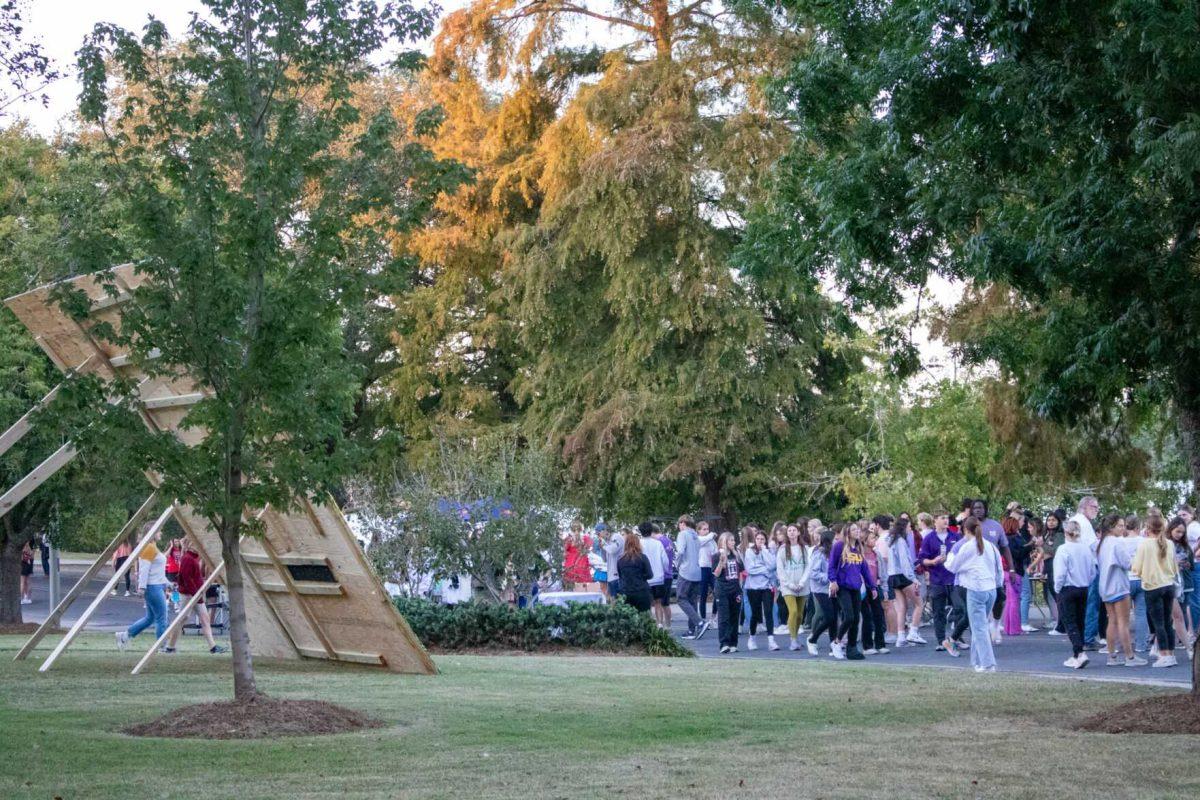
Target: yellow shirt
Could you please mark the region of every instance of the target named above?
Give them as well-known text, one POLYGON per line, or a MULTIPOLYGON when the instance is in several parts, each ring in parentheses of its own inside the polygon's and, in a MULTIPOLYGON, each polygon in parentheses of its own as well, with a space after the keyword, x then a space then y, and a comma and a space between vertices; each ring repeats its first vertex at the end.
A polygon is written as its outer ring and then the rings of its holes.
POLYGON ((1174 555, 1174 546, 1167 542, 1165 555, 1160 555, 1159 543, 1156 537, 1147 537, 1140 542, 1133 558, 1130 574, 1141 579, 1143 589, 1148 591, 1173 584, 1178 568, 1174 555))

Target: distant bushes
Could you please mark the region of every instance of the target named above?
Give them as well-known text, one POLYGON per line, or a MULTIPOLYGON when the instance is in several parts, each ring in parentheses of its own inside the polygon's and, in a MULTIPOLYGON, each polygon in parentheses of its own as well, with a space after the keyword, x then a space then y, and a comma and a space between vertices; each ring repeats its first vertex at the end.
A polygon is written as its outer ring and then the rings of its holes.
POLYGON ((478 649, 520 650, 532 652, 555 647, 566 647, 584 650, 615 651, 632 650, 654 656, 691 657, 693 653, 656 625, 650 616, 622 603, 607 605, 577 603, 567 607, 547 606, 519 609, 508 605, 472 602, 454 605, 441 605, 423 599, 397 598, 393 601, 423 643, 430 647, 447 650, 478 649))

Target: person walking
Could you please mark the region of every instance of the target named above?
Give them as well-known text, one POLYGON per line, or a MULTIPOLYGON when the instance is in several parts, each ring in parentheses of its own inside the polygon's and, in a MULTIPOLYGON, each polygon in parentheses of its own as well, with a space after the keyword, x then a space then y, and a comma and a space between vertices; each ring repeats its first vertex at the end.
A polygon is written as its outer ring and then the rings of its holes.
POLYGON ((865 656, 890 653, 886 640, 888 622, 881 595, 887 578, 886 574, 881 575, 881 564, 886 565, 886 560, 881 559, 877 550, 878 536, 873 529, 868 529, 864 542, 863 554, 867 568, 873 581, 881 589, 873 596, 867 595, 862 598, 861 611, 861 649, 865 656))
POLYGON ((949 531, 949 513, 939 512, 934 516, 934 532, 923 539, 918 559, 925 566, 928 576, 930 601, 932 608, 935 639, 939 643, 936 649, 958 655, 955 647, 947 633, 947 622, 952 603, 955 576, 945 566, 948 554, 955 544, 962 538, 960 534, 949 531))
POLYGON ((1026 573, 1032 549, 1032 540, 1027 525, 1023 523, 1008 535, 1011 558, 1010 568, 1005 577, 1005 602, 1002 617, 1002 625, 1005 635, 1018 636, 1026 632, 1028 611, 1026 606, 1024 624, 1022 620, 1022 601, 1026 594, 1026 573))
POLYGON ((795 651, 800 650, 799 637, 799 630, 804 617, 804 609, 809 593, 809 567, 811 563, 809 549, 804 540, 801 528, 793 524, 786 527, 786 543, 776 550, 776 573, 779 581, 780 591, 787 609, 787 623, 790 640, 790 650, 795 651))
POLYGON ((715 609, 718 622, 718 637, 721 654, 737 653, 739 613, 742 597, 741 577, 743 572, 743 563, 733 532, 723 532, 716 541, 717 553, 714 564, 715 590, 715 609))
POLYGON ((768 546, 767 536, 763 531, 757 531, 753 541, 743 554, 744 564, 747 575, 745 585, 750 607, 749 636, 747 642, 747 650, 757 650, 757 645, 755 637, 759 626, 763 625, 767 633, 768 649, 774 651, 780 649, 773 635, 774 625, 774 603, 773 594, 770 584, 774 569, 774 558, 768 546))
POLYGON ((167 602, 165 590, 168 583, 166 575, 166 554, 159 550, 157 546, 161 533, 161 528, 149 543, 145 545, 137 555, 140 562, 138 581, 138 587, 143 596, 146 611, 143 617, 135 622, 124 631, 120 631, 115 634, 118 649, 125 650, 130 641, 151 625, 154 625, 156 638, 161 638, 167 626, 167 602))
MULTIPOLYGON (((669 602, 669 583, 667 583, 670 565, 666 551, 660 540, 654 536, 655 526, 650 521, 644 521, 638 525, 641 549, 651 565, 652 575, 648 582, 652 597, 652 610, 659 627, 667 628, 662 611, 663 602, 669 602)), ((627 539, 624 546, 630 547, 627 539)))
MULTIPOLYGON (((1099 650, 1098 638, 1101 627, 1100 620, 1102 603, 1099 594, 1098 575, 1088 590, 1083 633, 1085 650, 1099 650)), ((1097 537, 1092 522, 1099 515, 1099 504, 1096 497, 1089 495, 1081 498, 1076 514, 1069 521, 1075 522, 1080 531, 1079 540, 1094 556, 1097 537)))
POLYGON ((20 593, 21 597, 20 602, 21 605, 29 605, 33 603, 31 585, 31 578, 34 567, 34 552, 28 540, 22 547, 20 569, 20 593))
POLYGON ((1089 661, 1085 651, 1084 626, 1089 588, 1095 579, 1098 570, 1092 549, 1083 543, 1079 524, 1073 518, 1065 524, 1065 543, 1059 547, 1056 557, 1055 589, 1060 598, 1060 612, 1072 645, 1073 656, 1064 662, 1064 666, 1075 669, 1086 667, 1089 661))
POLYGON ((869 594, 878 596, 878 588, 866 567, 860 529, 856 524, 847 527, 845 540, 834 544, 830 557, 828 570, 830 598, 837 601, 840 611, 840 619, 832 656, 838 659, 863 660, 866 656, 858 649, 857 640, 861 610, 861 592, 864 586, 869 594))
POLYGON ((1000 550, 983 537, 980 520, 970 515, 961 524, 963 539, 955 544, 945 563, 946 569, 955 574, 959 584, 966 591, 966 608, 971 634, 970 651, 972 664, 976 672, 994 672, 996 668, 990 622, 998 588, 1004 579, 1000 550))
POLYGON ((819 656, 818 642, 821 634, 828 632, 832 651, 836 632, 836 616, 835 607, 830 596, 828 570, 829 560, 834 542, 834 532, 828 528, 822 528, 816 532, 817 543, 810 552, 809 583, 809 597, 816 605, 812 626, 806 641, 807 649, 810 655, 819 656))
POLYGON ((670 600, 675 574, 674 570, 675 558, 674 545, 670 536, 665 535, 661 527, 656 523, 652 523, 653 529, 653 538, 659 542, 663 548, 666 560, 663 582, 655 593, 656 612, 659 616, 661 627, 670 631, 673 613, 670 600))
POLYGON ((619 560, 624 551, 626 539, 635 534, 628 528, 624 528, 620 531, 610 533, 608 525, 602 522, 597 524, 595 530, 601 542, 601 548, 605 555, 608 584, 607 590, 609 601, 614 603, 620 592, 619 567, 619 560))
POLYGON ((700 542, 691 516, 683 515, 677 520, 678 534, 675 546, 676 572, 677 577, 676 588, 677 601, 687 620, 687 633, 681 638, 694 639, 703 633, 702 622, 697 606, 699 599, 701 577, 699 561, 700 542))
POLYGON ((907 519, 901 516, 892 525, 886 536, 887 558, 887 582, 893 596, 893 610, 897 648, 910 644, 924 644, 925 640, 919 635, 918 626, 921 612, 915 611, 918 601, 916 589, 915 558, 912 533, 907 519), (913 622, 909 623, 909 609, 915 610, 913 622))
POLYGON ((1151 665, 1155 668, 1174 667, 1178 663, 1174 654, 1175 644, 1175 632, 1172 622, 1172 608, 1176 600, 1175 585, 1178 568, 1173 546, 1167 537, 1167 526, 1161 515, 1150 515, 1146 522, 1147 535, 1139 543, 1131 564, 1130 575, 1139 577, 1145 594, 1147 613, 1157 649, 1157 658, 1151 665))
MULTIPOLYGON (((713 570, 717 548, 716 541, 717 537, 715 533, 711 531, 709 523, 705 521, 700 521, 697 526, 697 532, 700 544, 698 557, 698 561, 701 573, 698 610, 702 621, 702 627, 707 630, 708 615, 709 597, 715 590, 714 574, 713 570)), ((714 615, 715 617, 715 593, 713 597, 714 615)))
POLYGON ((1135 667, 1147 665, 1147 661, 1137 656, 1134 650, 1130 629, 1131 589, 1129 572, 1137 544, 1136 539, 1128 538, 1124 518, 1117 514, 1110 514, 1101 521, 1097 546, 1100 594, 1107 610, 1108 626, 1106 633, 1107 647, 1107 666, 1120 666, 1135 667), (1124 650, 1123 658, 1118 652, 1119 648, 1124 650))
POLYGON ((1045 576, 1043 583, 1043 596, 1053 617, 1053 625, 1048 635, 1055 637, 1067 635, 1059 610, 1057 595, 1054 589, 1054 558, 1058 548, 1065 540, 1063 528, 1067 516, 1063 509, 1057 508, 1045 517, 1043 540, 1043 569, 1045 576))
POLYGON ((652 561, 644 552, 643 545, 650 537, 628 536, 624 543, 621 555, 617 560, 616 571, 621 588, 621 595, 625 602, 640 612, 650 612, 652 608, 652 592, 651 583, 655 575, 652 561))
MULTIPOLYGON (((112 565, 114 573, 118 572, 121 567, 132 553, 132 547, 128 540, 123 540, 118 545, 113 556, 112 565)), ((125 572, 124 579, 125 588, 123 596, 128 597, 131 595, 131 574, 132 570, 125 572)), ((116 596, 119 591, 115 587, 110 592, 110 596, 116 596)))
MULTIPOLYGON (((1031 624, 1029 616, 1030 607, 1033 599, 1034 574, 1030 564, 1031 558, 1037 553, 1045 554, 1042 550, 1045 540, 1043 534, 1045 526, 1039 517, 1031 516, 1026 519, 1023 527, 1018 533, 1018 549, 1022 551, 1020 555, 1014 550, 1014 557, 1019 561, 1019 570, 1022 577, 1020 588, 1018 616, 1020 630, 1025 633, 1037 632, 1041 628, 1031 624)), ((1010 538, 1010 549, 1014 541, 1010 538)))
MULTIPOLYGON (((186 606, 192 596, 198 594, 206 576, 206 570, 198 552, 188 545, 180 558, 177 587, 181 597, 181 608, 186 606)), ((225 652, 225 648, 216 643, 213 636, 210 615, 202 597, 196 604, 193 609, 197 616, 210 653, 217 654, 225 652)), ((181 627, 176 627, 172 632, 164 649, 165 653, 175 653, 181 627)))
MULTIPOLYGON (((983 537, 998 550, 1007 571, 1011 570, 1012 556, 1002 523, 989 517, 989 505, 986 499, 978 498, 972 501, 972 516, 979 520, 983 537)), ((993 643, 999 645, 1002 641, 1001 620, 1006 599, 1006 594, 1004 581, 997 588, 996 600, 993 608, 990 627, 993 643)))

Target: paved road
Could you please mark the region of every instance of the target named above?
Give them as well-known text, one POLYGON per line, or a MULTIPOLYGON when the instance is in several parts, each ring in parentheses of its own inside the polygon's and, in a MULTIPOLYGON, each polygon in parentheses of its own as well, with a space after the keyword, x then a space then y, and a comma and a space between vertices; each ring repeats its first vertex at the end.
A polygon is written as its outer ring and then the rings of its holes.
MULTIPOLYGON (((1176 650, 1180 665, 1167 669, 1106 667, 1104 653, 1089 652, 1090 664, 1082 670, 1073 670, 1062 666, 1062 662, 1072 654, 1068 637, 1052 637, 1042 631, 1015 637, 1004 637, 1003 643, 995 647, 998 670, 1076 678, 1144 683, 1166 683, 1172 685, 1189 685, 1191 678, 1191 664, 1186 658, 1186 650, 1176 650)), ((934 650, 932 627, 921 629, 921 634, 930 644, 893 649, 886 655, 868 656, 866 662, 840 662, 829 657, 827 639, 822 636, 820 660, 853 670, 857 663, 971 670, 969 654, 965 652, 959 659, 934 650)), ((788 649, 789 639, 786 634, 775 637, 782 649, 773 652, 766 649, 766 637, 760 631, 757 641, 760 649, 752 652, 746 649, 747 635, 740 635, 737 654, 720 655, 715 623, 699 641, 682 641, 701 657, 720 659, 790 659, 817 660, 804 650, 793 652, 788 649)), ((686 617, 675 607, 672 619, 672 632, 678 636, 686 631, 686 617)))
MULTIPOLYGON (((119 585, 118 596, 106 597, 85 627, 86 630, 103 631, 114 631, 124 629, 143 615, 144 609, 142 598, 135 595, 124 597, 124 584, 123 579, 119 585)), ((32 590, 34 604, 21 607, 25 622, 41 623, 49 614, 48 580, 43 577, 39 562, 35 567, 32 590)), ((107 567, 89 583, 82 596, 76 599, 65 615, 61 624, 67 628, 77 621, 112 575, 112 569, 107 567)), ((60 583, 64 595, 82 577, 87 568, 87 564, 68 563, 61 566, 60 583)))

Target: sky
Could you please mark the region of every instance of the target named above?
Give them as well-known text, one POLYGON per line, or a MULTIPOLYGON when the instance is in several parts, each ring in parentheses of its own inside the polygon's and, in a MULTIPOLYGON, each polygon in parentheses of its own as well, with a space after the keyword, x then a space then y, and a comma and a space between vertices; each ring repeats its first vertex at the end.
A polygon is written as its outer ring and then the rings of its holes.
MULTIPOLYGON (((29 37, 40 42, 46 53, 66 75, 46 89, 50 99, 46 108, 35 102, 25 103, 17 113, 27 119, 42 135, 51 136, 62 127, 69 128, 79 89, 74 70, 75 52, 97 22, 110 22, 132 30, 140 30, 151 13, 163 22, 172 35, 178 35, 184 31, 192 12, 202 10, 202 4, 196 0, 99 0, 30 0, 25 7, 26 31, 29 37)), ((924 370, 918 380, 922 382, 953 376, 954 367, 947 349, 942 343, 930 340, 922 324, 914 332, 920 348, 924 370)), ((938 303, 953 303, 961 293, 961 287, 935 277, 927 288, 926 305, 930 296, 938 303)), ((462 7, 467 0, 440 0, 443 12, 462 7)), ((915 294, 906 305, 910 312, 915 306, 915 294)))

